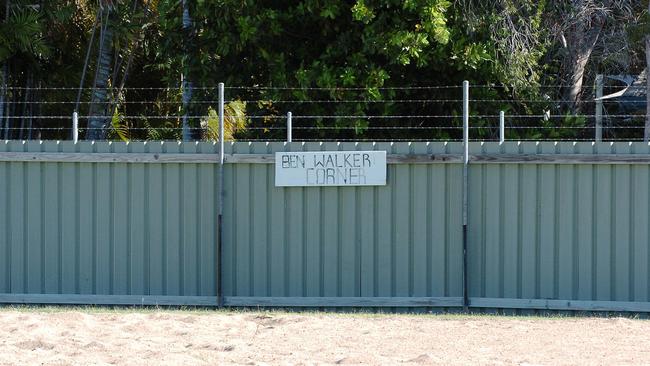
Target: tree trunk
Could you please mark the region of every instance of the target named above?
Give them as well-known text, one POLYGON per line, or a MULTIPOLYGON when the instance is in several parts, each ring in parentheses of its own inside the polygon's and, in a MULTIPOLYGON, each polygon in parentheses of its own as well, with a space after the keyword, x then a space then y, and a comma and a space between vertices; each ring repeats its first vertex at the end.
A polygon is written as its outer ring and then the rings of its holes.
MULTIPOLYGON (((646 35, 645 40, 646 66, 646 114, 644 132, 644 142, 650 142, 650 74, 650 35, 646 35)), ((649 5, 649 12, 650 10, 650 3, 649 5)))
MULTIPOLYGON (((35 136, 33 137, 38 140, 43 140, 43 134, 41 129, 42 125, 39 118, 35 118, 33 123, 35 136)), ((42 89, 43 85, 41 80, 39 80, 37 88, 38 92, 34 99, 35 102, 43 99, 43 94, 42 89)), ((35 112, 36 116, 42 116, 42 109, 43 103, 37 103, 35 112)))
MULTIPOLYGON (((193 140, 194 135, 192 126, 194 125, 191 120, 189 115, 191 114, 191 103, 193 88, 192 82, 184 78, 182 82, 182 90, 183 116, 182 121, 183 125, 183 129, 182 129, 184 141, 189 141, 193 140)), ((186 73, 184 76, 186 77, 186 73)))
POLYGON ((37 91, 33 89, 34 87, 34 78, 33 73, 30 72, 30 76, 29 80, 30 88, 32 88, 28 101, 28 105, 27 124, 27 130, 26 137, 29 141, 33 139, 33 128, 34 106, 35 98, 37 91))
POLYGON ((6 89, 5 90, 4 103, 5 107, 4 116, 5 123, 4 124, 4 138, 9 140, 13 138, 13 131, 14 119, 11 117, 15 115, 15 105, 14 101, 18 99, 18 91, 14 89, 10 89, 10 77, 12 70, 11 64, 7 62, 5 65, 6 73, 5 85, 6 89))
POLYGON ((184 50, 186 57, 186 63, 184 67, 182 78, 182 96, 183 110, 182 127, 183 141, 192 141, 197 135, 197 131, 195 128, 197 123, 190 118, 193 109, 192 105, 193 83, 190 77, 190 61, 193 39, 192 18, 191 20, 189 5, 189 0, 183 0, 183 14, 182 18, 183 22, 184 42, 184 50))
POLYGON ((584 75, 587 63, 588 63, 590 55, 577 51, 576 54, 572 56, 568 72, 568 81, 564 96, 564 100, 567 106, 567 110, 570 114, 574 115, 579 112, 580 101, 580 97, 583 85, 584 75))
POLYGON ((5 131, 6 139, 10 140, 15 138, 15 130, 13 127, 15 123, 13 116, 16 116, 16 105, 15 101, 18 100, 18 91, 14 90, 10 93, 9 93, 6 99, 6 113, 5 111, 6 116, 5 118, 6 122, 5 127, 5 131))
POLYGON ((30 76, 27 76, 27 79, 25 83, 25 89, 22 96, 23 98, 22 112, 20 120, 20 125, 18 132, 18 137, 20 140, 24 140, 26 135, 27 129, 27 121, 29 112, 30 102, 29 104, 30 98, 31 87, 30 82, 30 76))
MULTIPOLYGON (((6 61, 2 66, 2 73, 0 76, 0 115, 0 138, 7 138, 7 134, 5 131, 9 121, 5 122, 5 116, 9 113, 5 113, 6 107, 6 96, 8 80, 8 67, 6 61)), ((5 18, 5 22, 9 21, 10 0, 6 0, 5 18)))
POLYGON ((88 129, 86 136, 86 140, 104 140, 106 137, 107 129, 111 118, 108 103, 109 95, 108 90, 111 73, 113 31, 110 25, 106 25, 103 34, 100 35, 100 42, 98 60, 97 64, 96 79, 92 93, 91 100, 88 124, 88 129))
POLYGON ((574 115, 579 113, 580 109, 580 100, 583 84, 585 71, 593 50, 600 35, 604 22, 600 19, 593 19, 591 28, 587 29, 583 21, 576 26, 576 30, 570 35, 570 43, 568 46, 568 65, 566 65, 565 78, 566 85, 563 97, 564 104, 566 105, 567 112, 574 115))
POLYGON ((5 104, 6 98, 5 100, 7 85, 7 67, 5 63, 2 68, 2 72, 0 75, 0 139, 5 137, 5 104))

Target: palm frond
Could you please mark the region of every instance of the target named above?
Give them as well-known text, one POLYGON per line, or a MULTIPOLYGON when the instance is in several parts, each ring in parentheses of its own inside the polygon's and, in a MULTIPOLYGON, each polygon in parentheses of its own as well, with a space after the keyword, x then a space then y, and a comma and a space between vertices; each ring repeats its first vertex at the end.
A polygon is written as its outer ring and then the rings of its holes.
POLYGON ((131 139, 128 126, 126 122, 120 117, 118 110, 115 110, 111 121, 112 127, 115 132, 122 141, 128 141, 131 139))
MULTIPOLYGON (((224 105, 224 140, 233 140, 236 133, 245 130, 249 122, 246 116, 246 103, 238 100, 235 100, 224 105)), ((204 137, 208 140, 219 140, 219 119, 218 112, 212 108, 208 108, 208 117, 201 121, 201 125, 204 131, 204 137)))
POLYGON ((44 38, 43 19, 40 13, 30 8, 23 8, 12 13, 8 20, 0 28, 0 47, 6 48, 2 53, 6 59, 17 53, 31 54, 35 57, 47 57, 51 51, 44 38))

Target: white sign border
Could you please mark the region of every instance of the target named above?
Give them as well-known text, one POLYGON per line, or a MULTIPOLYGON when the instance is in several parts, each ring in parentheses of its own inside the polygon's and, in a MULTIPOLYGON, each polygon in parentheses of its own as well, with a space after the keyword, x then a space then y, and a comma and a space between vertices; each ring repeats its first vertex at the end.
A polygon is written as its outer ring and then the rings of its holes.
MULTIPOLYGON (((385 186, 387 182, 387 174, 386 151, 382 150, 358 151, 285 151, 275 153, 275 187, 328 187, 385 186), (315 180, 332 178, 336 181, 341 175, 340 169, 347 169, 342 174, 352 179, 359 176, 354 174, 362 170, 366 183, 328 183, 320 184, 316 182, 309 184, 310 169, 336 169, 337 176, 333 177, 331 175, 321 177, 319 172, 315 171, 312 176, 315 180), (368 168, 365 164, 370 162, 363 154, 369 155, 373 165, 368 168), (302 156, 304 159, 292 158, 283 161, 283 156, 298 157, 302 156), (313 168, 316 163, 324 163, 319 167, 313 168), (315 159, 320 155, 324 155, 320 161, 315 159), (356 160, 353 158, 360 155, 362 157, 356 160), (354 155, 351 159, 345 155, 354 155)), ((330 174, 329 170, 322 174, 330 174)))

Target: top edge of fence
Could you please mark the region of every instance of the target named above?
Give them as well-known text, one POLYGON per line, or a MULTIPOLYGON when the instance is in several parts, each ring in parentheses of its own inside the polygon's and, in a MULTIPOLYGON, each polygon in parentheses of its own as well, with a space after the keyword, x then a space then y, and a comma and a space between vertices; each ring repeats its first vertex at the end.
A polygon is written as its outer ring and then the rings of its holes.
MULTIPOLYGON (((228 99, 224 102, 261 103, 293 103, 298 104, 335 103, 459 103, 463 101, 462 99, 338 99, 317 99, 295 100, 272 99, 267 98, 263 99, 228 99)), ((514 99, 470 99, 467 101, 475 103, 568 103, 568 100, 521 99, 512 98, 514 99)), ((117 103, 122 104, 183 104, 185 102, 180 101, 140 100, 124 100, 117 103)), ((602 100, 591 100, 583 100, 582 103, 595 103, 599 102, 606 103, 629 104, 645 104, 646 100, 614 100, 610 99, 602 100)), ((11 101, 3 103, 10 104, 43 104, 47 105, 52 104, 77 104, 77 101, 11 101)), ((220 100, 213 99, 185 101, 188 104, 216 104, 220 100)), ((88 101, 80 101, 80 105, 98 104, 98 102, 88 101)))
MULTIPOLYGON (((298 139, 291 142, 281 139, 243 139, 241 140, 226 140, 226 144, 281 143, 285 145, 297 145, 314 144, 349 143, 363 144, 370 143, 374 145, 399 143, 400 144, 419 143, 442 144, 463 144, 463 139, 337 139, 298 139)), ((132 140, 128 141, 112 140, 80 140, 76 142, 71 140, 43 140, 6 139, 0 140, 1 144, 46 145, 56 144, 81 145, 97 145, 101 144, 116 145, 157 145, 219 145, 219 140, 196 140, 186 141, 170 139, 166 140, 132 140)), ((505 144, 509 145, 532 144, 570 144, 613 145, 617 144, 644 145, 650 146, 650 142, 645 142, 641 139, 604 139, 600 141, 589 139, 554 138, 552 139, 521 139, 504 141, 481 139, 469 139, 469 143, 481 145, 489 144, 496 145, 505 144)), ((5 153, 21 153, 18 151, 1 151, 5 153)), ((47 152, 51 153, 68 153, 66 152, 47 152)))

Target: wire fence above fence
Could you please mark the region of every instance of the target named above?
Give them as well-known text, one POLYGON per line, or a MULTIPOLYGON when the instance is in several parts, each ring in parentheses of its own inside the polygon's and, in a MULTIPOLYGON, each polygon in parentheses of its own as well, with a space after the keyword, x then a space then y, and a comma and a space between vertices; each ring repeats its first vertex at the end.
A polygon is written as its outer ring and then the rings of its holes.
MULTIPOLYGON (((218 108, 220 101, 225 104, 225 131, 227 138, 246 141, 274 141, 290 139, 294 141, 448 141, 461 140, 463 136, 463 104, 462 85, 355 87, 225 86, 226 95, 219 97, 217 86, 196 87, 193 100, 183 100, 180 87, 144 87, 112 89, 108 101, 98 102, 89 95, 77 104, 75 87, 7 87, 0 103, 0 139, 67 139, 77 135, 81 139, 99 135, 108 139, 214 139, 218 137, 218 108)), ((505 91, 511 86, 495 85, 470 85, 469 110, 469 139, 482 141, 499 140, 639 140, 647 136, 645 99, 597 99, 593 90, 586 88, 585 98, 573 112, 565 107, 570 101, 543 93, 541 98, 515 97, 505 91)), ((542 85, 541 90, 560 89, 562 86, 542 85)), ((81 88, 87 94, 93 88, 81 88)), ((602 87, 614 90, 613 86, 602 87)))

